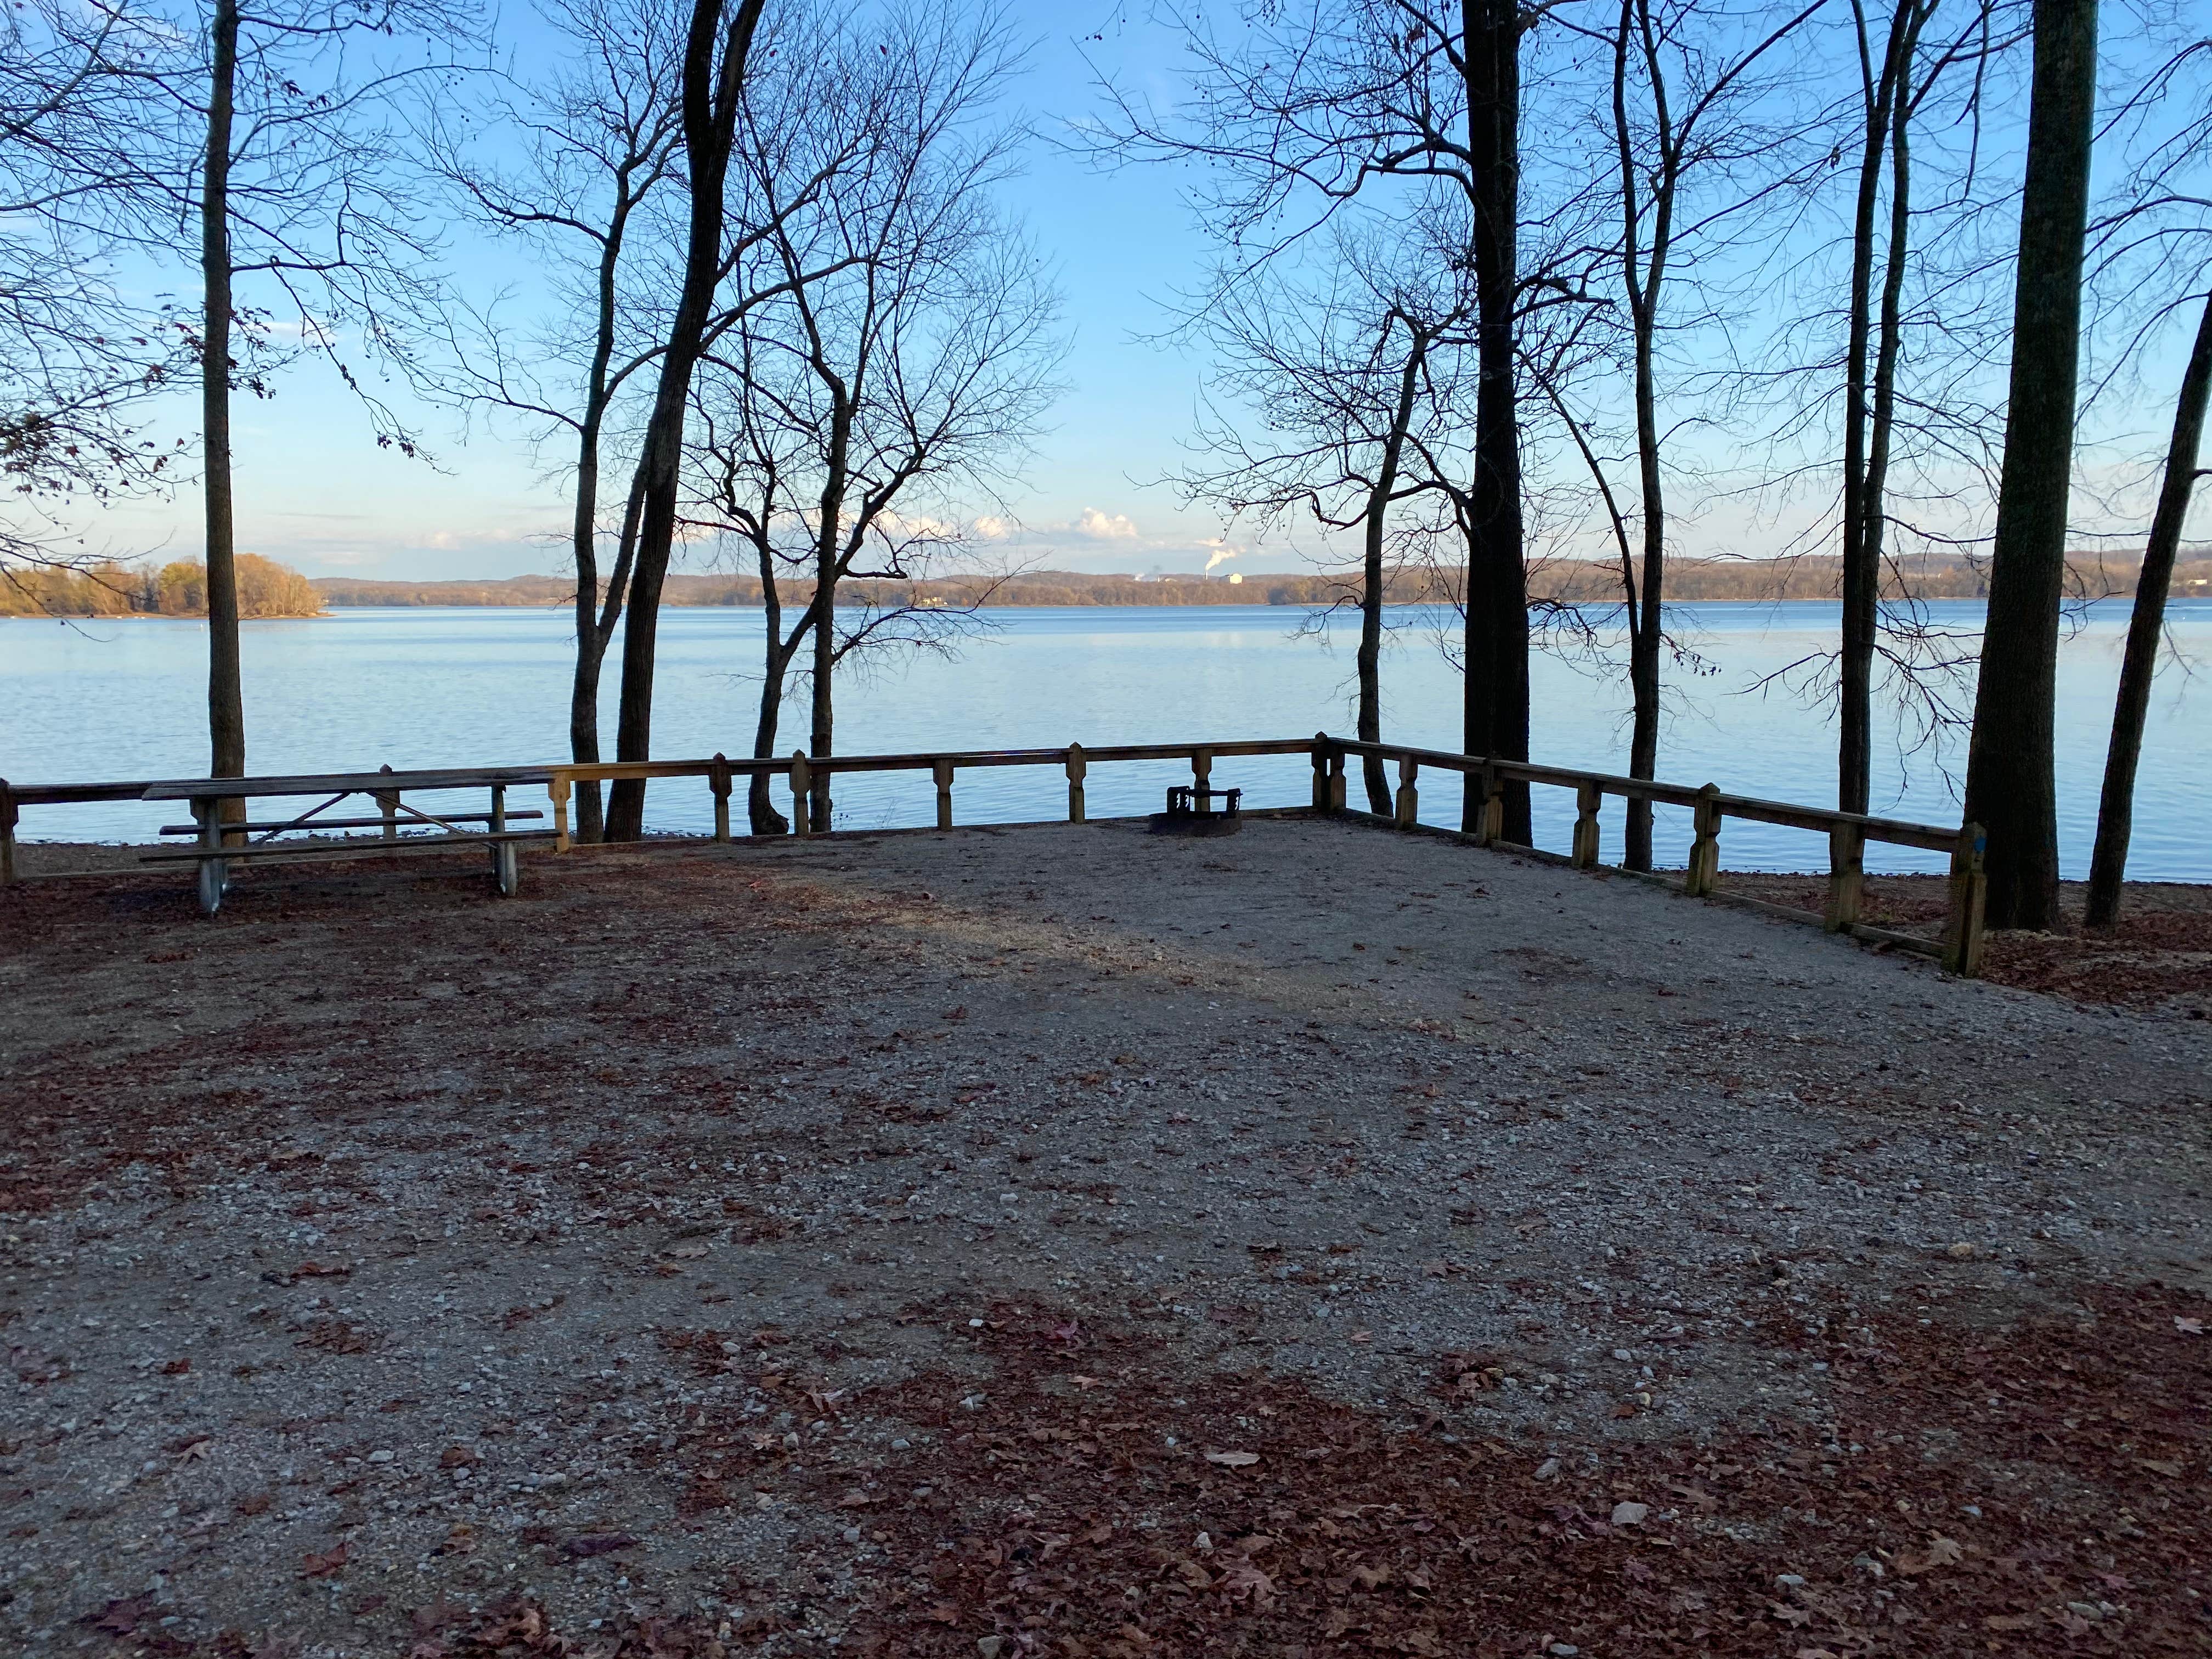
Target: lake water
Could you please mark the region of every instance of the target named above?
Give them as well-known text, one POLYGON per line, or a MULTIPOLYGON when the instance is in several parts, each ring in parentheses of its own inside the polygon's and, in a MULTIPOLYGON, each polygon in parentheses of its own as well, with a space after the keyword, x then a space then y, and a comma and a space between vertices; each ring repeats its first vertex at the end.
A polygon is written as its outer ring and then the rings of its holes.
MULTIPOLYGON (((1303 611, 1254 608, 1006 610, 954 659, 913 657, 840 684, 839 750, 854 753, 1286 737, 1351 730, 1352 632, 1296 638, 1303 611)), ((344 610, 315 620, 248 623, 243 631, 250 771, 270 773, 545 762, 564 757, 569 644, 567 614, 546 610, 344 610)), ((24 784, 204 775, 205 628, 189 620, 80 623, 0 620, 0 775, 24 784)), ((1834 739, 1826 711, 1755 682, 1833 644, 1836 606, 1798 604, 1686 605, 1674 624, 1715 672, 1692 678, 1670 665, 1674 701, 1662 744, 1661 777, 1784 800, 1826 805, 1833 800, 1834 739)), ((2144 878, 2212 879, 2212 691, 2197 669, 2212 659, 2212 600, 2178 602, 2146 738, 2130 874, 2144 878)), ((762 615, 738 609, 675 609, 662 620, 653 748, 663 757, 748 751, 762 615)), ((2062 854, 2069 877, 2086 872, 2127 605, 2106 600, 2081 616, 2061 654, 2058 758, 2062 854)), ((1546 654, 1534 666, 1534 756, 1559 764, 1626 770, 1626 689, 1620 678, 1546 654)), ((1417 612, 1402 612, 1384 661, 1387 736, 1423 746, 1458 748, 1459 681, 1417 612)), ((1877 812, 1955 823, 1964 737, 1911 752, 1891 729, 1878 762, 1877 812)), ((963 823, 1054 817, 1065 812, 1064 781, 1056 769, 993 769, 957 779, 955 811, 963 823)), ((892 775, 838 781, 839 828, 871 828, 933 823, 933 793, 927 776, 892 775)), ((124 804, 26 810, 25 839, 146 839, 177 807, 124 804)), ((1825 842, 1804 832, 1731 822, 1723 837, 1725 868, 1824 868, 1825 842)), ((1188 769, 1164 763, 1094 767, 1087 790, 1092 817, 1152 811, 1188 769)), ((1294 757, 1217 762, 1215 783, 1246 787, 1248 805, 1304 804, 1309 764, 1294 757)), ((698 832, 712 823, 703 782, 653 784, 647 817, 654 828, 698 832)), ((1537 791, 1538 842, 1565 850, 1574 812, 1567 791, 1537 791)), ((1422 819, 1456 826, 1460 801, 1453 775, 1422 775, 1422 819)), ((1660 812, 1661 861, 1680 863, 1690 840, 1686 811, 1660 812)), ((1869 868, 1936 869, 1941 856, 1870 847, 1869 868)), ((1979 626, 1978 604, 1936 605, 1935 620, 1970 632, 1979 626)), ((1619 857, 1620 807, 1608 802, 1604 857, 1619 857)), ((805 711, 794 708, 778 749, 799 747, 805 711)))

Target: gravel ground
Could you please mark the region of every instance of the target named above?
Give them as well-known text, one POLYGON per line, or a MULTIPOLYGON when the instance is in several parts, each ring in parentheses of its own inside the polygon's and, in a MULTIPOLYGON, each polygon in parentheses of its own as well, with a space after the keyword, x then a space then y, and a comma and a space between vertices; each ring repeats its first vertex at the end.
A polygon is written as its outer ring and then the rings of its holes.
POLYGON ((518 900, 453 866, 260 870, 207 922, 175 874, 33 883, 0 895, 2 1323, 17 1381, 0 1414, 0 1643, 13 1651, 255 1654, 876 1652, 1158 1659, 1166 1654, 2204 1651, 2209 1206, 2212 1027, 2174 1010, 2086 1006, 1981 982, 1728 908, 1429 838, 1293 817, 1195 843, 1102 825, 528 856, 518 900))

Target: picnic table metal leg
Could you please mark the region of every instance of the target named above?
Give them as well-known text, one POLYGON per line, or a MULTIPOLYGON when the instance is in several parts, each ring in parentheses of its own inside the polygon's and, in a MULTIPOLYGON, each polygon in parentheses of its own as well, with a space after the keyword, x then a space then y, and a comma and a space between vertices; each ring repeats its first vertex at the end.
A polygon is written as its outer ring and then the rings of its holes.
MULTIPOLYGON (((202 859, 198 866, 198 899, 204 914, 211 917, 219 912, 227 886, 227 860, 218 856, 202 859)), ((199 842, 203 849, 213 851, 222 848, 221 802, 211 799, 194 799, 191 809, 200 825, 199 842)))
MULTIPOLYGON (((519 890, 519 846, 514 842, 495 839, 491 849, 491 866, 499 893, 512 897, 519 890)), ((490 788, 489 833, 496 838, 504 835, 507 830, 504 784, 493 784, 490 788)))

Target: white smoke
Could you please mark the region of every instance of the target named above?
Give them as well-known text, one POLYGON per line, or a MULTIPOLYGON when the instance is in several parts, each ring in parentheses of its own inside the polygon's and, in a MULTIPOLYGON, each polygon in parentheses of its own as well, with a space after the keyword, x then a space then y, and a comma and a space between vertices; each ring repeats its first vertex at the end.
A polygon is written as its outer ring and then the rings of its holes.
POLYGON ((1209 573, 1219 563, 1239 557, 1239 551, 1218 547, 1209 558, 1201 574, 1209 573))

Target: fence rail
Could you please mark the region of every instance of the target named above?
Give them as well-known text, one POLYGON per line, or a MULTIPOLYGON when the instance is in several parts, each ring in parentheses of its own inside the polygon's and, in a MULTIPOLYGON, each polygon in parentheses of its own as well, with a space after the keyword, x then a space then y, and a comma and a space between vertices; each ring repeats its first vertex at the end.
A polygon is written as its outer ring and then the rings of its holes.
MULTIPOLYGON (((1978 825, 1939 826, 1724 793, 1713 783, 1697 787, 1516 760, 1316 735, 1312 738, 899 754, 732 759, 720 754, 700 759, 459 769, 396 775, 392 781, 416 789, 544 781, 552 803, 556 850, 570 848, 569 802, 578 782, 703 778, 714 798, 714 839, 732 839, 729 801, 738 777, 783 778, 792 790, 792 831, 805 836, 831 821, 833 778, 842 774, 928 771, 935 786, 937 828, 954 827, 954 782, 962 770, 1057 765, 1066 777, 1068 823, 1086 821, 1085 780, 1091 764, 1184 760, 1197 787, 1208 787, 1216 759, 1306 754, 1312 763, 1311 810, 1324 815, 1346 814, 1346 764, 1354 757, 1396 763, 1400 775, 1389 821, 1405 830, 1419 829, 1418 780, 1422 769, 1454 773, 1465 779, 1460 836, 1481 845, 1513 847, 1502 836, 1505 786, 1521 784, 1573 790, 1577 807, 1569 863, 1587 869, 1599 863, 1599 814, 1607 796, 1688 808, 1694 834, 1680 890, 1693 896, 1712 896, 1719 880, 1722 828, 1730 817, 1825 834, 1828 839, 1828 890, 1820 921, 1827 928, 1938 956, 1954 973, 1977 975, 1982 954, 1984 838, 1978 825), (1948 915, 1940 942, 1863 923, 1863 852, 1869 842, 1948 852, 1951 857, 1948 915)), ((26 787, 0 780, 0 883, 15 879, 15 834, 21 807, 139 799, 181 787, 175 781, 26 787)), ((390 820, 398 789, 380 801, 390 820)), ((239 795, 251 797, 255 780, 240 779, 239 795)))

